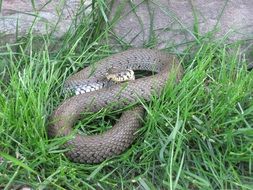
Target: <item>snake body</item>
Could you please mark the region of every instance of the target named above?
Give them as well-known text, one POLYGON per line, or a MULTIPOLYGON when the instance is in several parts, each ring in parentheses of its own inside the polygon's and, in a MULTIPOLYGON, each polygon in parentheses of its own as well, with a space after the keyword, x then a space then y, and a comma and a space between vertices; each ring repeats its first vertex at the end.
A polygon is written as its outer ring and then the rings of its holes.
MULTIPOLYGON (((50 137, 70 135, 73 131, 72 127, 81 117, 81 112, 97 112, 108 105, 114 110, 123 108, 127 105, 139 102, 140 99, 148 101, 152 98, 153 92, 160 93, 164 87, 168 78, 175 76, 177 82, 182 76, 183 70, 176 57, 159 50, 143 49, 133 49, 118 53, 101 60, 95 64, 95 70, 92 66, 85 68, 69 78, 65 83, 65 88, 74 90, 88 87, 91 92, 74 96, 66 100, 59 106, 56 109, 51 116, 48 132, 50 137), (155 72, 156 74, 123 83, 111 85, 107 85, 105 74, 111 68, 141 70, 146 70, 155 72)), ((71 149, 64 154, 72 161, 82 163, 98 163, 115 155, 118 155, 127 149, 132 144, 136 137, 136 131, 141 127, 141 119, 144 113, 142 106, 137 106, 124 112, 115 125, 110 129, 102 134, 97 135, 85 136, 77 134, 63 145, 71 149)))

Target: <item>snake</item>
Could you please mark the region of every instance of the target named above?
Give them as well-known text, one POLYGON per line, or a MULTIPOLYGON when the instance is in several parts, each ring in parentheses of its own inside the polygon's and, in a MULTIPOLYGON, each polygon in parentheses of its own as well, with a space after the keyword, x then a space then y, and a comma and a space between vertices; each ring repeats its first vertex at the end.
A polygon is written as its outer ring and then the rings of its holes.
MULTIPOLYGON (((136 139, 138 135, 138 131, 142 125, 145 112, 144 108, 141 103, 143 101, 150 101, 154 95, 159 96, 162 92, 169 80, 174 80, 177 84, 183 76, 183 68, 176 56, 168 53, 162 50, 141 48, 143 49, 130 49, 114 54, 99 61, 79 71, 70 77, 65 81, 64 88, 75 93, 75 95, 70 97, 65 100, 54 110, 50 116, 50 120, 48 130, 48 136, 52 138, 57 137, 63 137, 70 136, 62 146, 67 149, 65 153, 66 157, 73 162, 93 164, 100 163, 115 156, 120 155, 130 147, 136 139), (79 134, 73 129, 76 123, 81 119, 86 116, 82 113, 98 113, 101 109, 109 107, 112 111, 126 108, 128 105, 130 108, 122 112, 121 116, 116 122, 114 126, 101 134, 85 135, 79 134), (131 78, 131 71, 152 71, 151 75, 124 82, 111 82, 111 79, 116 76, 107 72, 112 70, 121 70, 119 71, 130 73, 127 78, 131 78)), ((121 80, 121 73, 117 80, 121 80)))

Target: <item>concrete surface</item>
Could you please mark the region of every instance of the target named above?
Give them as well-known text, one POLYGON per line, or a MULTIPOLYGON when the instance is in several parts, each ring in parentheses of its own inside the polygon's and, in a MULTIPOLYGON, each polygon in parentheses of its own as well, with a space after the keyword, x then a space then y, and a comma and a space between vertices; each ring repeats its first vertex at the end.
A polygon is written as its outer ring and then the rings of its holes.
POLYGON ((216 38, 227 36, 227 42, 232 42, 239 39, 253 39, 253 1, 251 0, 167 0, 154 0, 150 1, 136 0, 126 0, 128 1, 115 0, 112 5, 110 16, 110 20, 113 21, 117 20, 113 28, 114 33, 118 38, 135 47, 141 47, 153 40, 158 42, 158 48, 168 47, 178 45, 184 46, 183 44, 195 39, 199 36, 215 33, 216 38), (194 31, 194 25, 196 26, 194 31))
MULTIPOLYGON (((57 38, 61 37, 69 28, 73 19, 74 19, 78 9, 81 1, 77 0, 57 0, 53 1, 45 0, 36 0, 33 6, 30 0, 3 0, 1 9, 0 14, 0 44, 15 42, 16 37, 20 37, 26 34, 30 31, 31 27, 33 28, 33 34, 41 35, 50 33, 57 38)), ((91 2, 91 0, 87 0, 89 1, 85 1, 84 6, 88 6, 91 2)))
MULTIPOLYGON (((134 47, 142 47, 148 44, 158 44, 157 48, 174 47, 175 51, 181 51, 185 48, 185 44, 204 35, 210 34, 210 38, 222 38, 226 35, 228 43, 238 40, 253 39, 253 0, 151 0, 112 0, 111 10, 108 14, 110 22, 114 24, 112 28, 115 35, 119 39, 134 47)), ((37 0, 33 6, 30 0, 3 0, 0 15, 0 44, 15 42, 16 38, 27 34, 32 26, 34 34, 43 35, 51 32, 56 38, 60 38, 69 28, 73 19, 77 12, 81 2, 80 0, 57 0, 53 1, 45 0, 37 0)), ((83 6, 88 6, 92 0, 85 0, 83 6)), ((119 46, 118 42, 114 40, 113 47, 119 46)), ((249 44, 248 49, 252 49, 249 44)), ((89 8, 87 12, 92 11, 89 8)))

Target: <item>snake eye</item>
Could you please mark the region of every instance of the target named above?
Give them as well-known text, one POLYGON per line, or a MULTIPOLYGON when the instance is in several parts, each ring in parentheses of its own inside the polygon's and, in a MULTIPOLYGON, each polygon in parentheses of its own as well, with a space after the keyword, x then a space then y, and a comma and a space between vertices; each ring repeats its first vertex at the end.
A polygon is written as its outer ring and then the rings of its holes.
POLYGON ((108 81, 111 81, 113 78, 113 76, 109 74, 106 76, 106 77, 108 81))

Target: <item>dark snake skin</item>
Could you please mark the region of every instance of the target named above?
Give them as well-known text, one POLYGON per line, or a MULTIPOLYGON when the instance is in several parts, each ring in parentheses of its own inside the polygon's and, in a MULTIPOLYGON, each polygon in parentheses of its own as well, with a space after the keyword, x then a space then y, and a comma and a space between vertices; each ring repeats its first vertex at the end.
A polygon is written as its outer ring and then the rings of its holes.
MULTIPOLYGON (((159 94, 164 87, 168 79, 175 77, 176 81, 180 80, 183 74, 183 70, 176 57, 159 50, 143 49, 132 49, 111 56, 100 61, 95 64, 95 68, 91 66, 80 71, 68 79, 65 84, 65 87, 74 89, 76 86, 85 85, 91 83, 98 83, 104 79, 104 74, 111 67, 123 69, 143 70, 154 71, 156 74, 131 81, 115 85, 91 92, 74 96, 64 101, 53 113, 50 118, 50 124, 48 128, 48 133, 50 137, 71 135, 73 132, 72 126, 81 118, 81 112, 97 112, 103 108, 111 105, 111 109, 116 110, 124 107, 129 104, 138 103, 140 99, 149 101, 154 93, 159 94)), ((113 156, 121 154, 124 151, 132 144, 136 137, 136 131, 140 128, 144 110, 140 105, 122 113, 122 115, 115 125, 109 130, 100 135, 83 136, 76 133, 73 138, 63 145, 71 149, 66 152, 66 156, 72 161, 80 163, 99 163, 113 156)))

